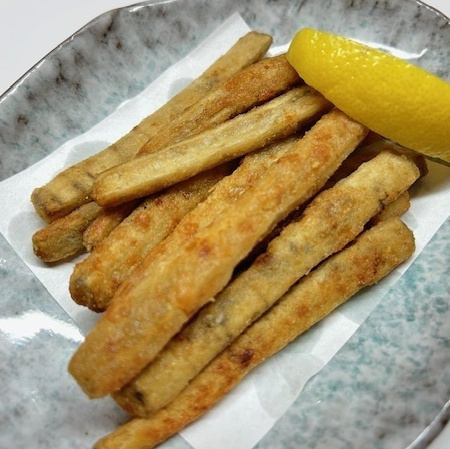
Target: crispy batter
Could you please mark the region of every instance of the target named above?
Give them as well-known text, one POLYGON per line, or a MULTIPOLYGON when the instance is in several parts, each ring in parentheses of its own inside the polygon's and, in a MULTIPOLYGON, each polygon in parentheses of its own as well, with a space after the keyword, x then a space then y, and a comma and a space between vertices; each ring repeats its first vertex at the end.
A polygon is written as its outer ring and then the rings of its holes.
POLYGON ((72 298, 78 303, 86 306, 95 311, 102 311, 106 309, 118 287, 153 248, 165 238, 175 227, 182 218, 200 202, 204 200, 217 182, 232 171, 229 164, 208 171, 182 183, 176 185, 161 194, 149 198, 115 229, 108 238, 94 249, 91 255, 76 266, 70 281, 70 290, 72 298))
POLYGON ((421 154, 390 141, 382 140, 380 141, 376 141, 365 147, 360 149, 356 154, 361 158, 361 162, 368 160, 375 155, 382 151, 389 151, 404 155, 410 158, 417 166, 420 172, 420 177, 424 177, 428 173, 428 169, 427 164, 425 157, 421 154))
POLYGON ((131 420, 95 444, 95 449, 150 449, 168 438, 202 415, 239 383, 248 373, 265 360, 282 349, 293 340, 327 315, 361 289, 377 282, 410 256, 414 250, 414 239, 411 232, 397 217, 383 222, 365 232, 349 247, 329 259, 303 279, 272 308, 204 369, 172 403, 149 418, 131 420))
POLYGON ((83 246, 89 251, 91 251, 106 238, 107 238, 112 231, 139 205, 139 201, 133 201, 116 207, 107 209, 103 209, 99 216, 92 222, 83 234, 83 246))
POLYGON ((246 111, 252 107, 263 103, 288 90, 300 81, 297 73, 287 61, 284 54, 276 57, 264 59, 242 70, 190 108, 188 112, 175 119, 141 148, 138 154, 147 154, 155 152, 168 145, 182 140, 187 137, 218 125, 239 114, 246 111))
POLYGON ((82 206, 66 216, 55 220, 44 228, 36 232, 32 238, 34 253, 45 262, 57 262, 79 254, 84 251, 83 240, 83 233, 90 224, 101 213, 102 208, 96 204, 91 202, 82 206))
POLYGON ((37 212, 45 221, 50 221, 67 214, 79 206, 89 201, 91 191, 95 177, 103 171, 133 158, 141 147, 151 138, 159 133, 163 129, 175 118, 202 98, 214 88, 231 77, 245 67, 260 59, 270 46, 272 39, 269 35, 255 32, 250 32, 239 40, 233 47, 206 70, 203 74, 170 100, 166 104, 146 118, 132 130, 118 141, 101 152, 70 167, 59 174, 44 186, 34 190, 31 198, 37 212))
MULTIPOLYGON (((254 64, 231 77, 224 85, 219 87, 185 112, 180 117, 176 117, 154 136, 146 147, 146 151, 157 151, 166 144, 196 133, 222 122, 229 118, 286 90, 299 81, 298 76, 283 56, 269 58, 254 64)), ((83 240, 86 247, 91 248, 108 234, 129 212, 129 205, 122 208, 116 208, 115 212, 105 212, 91 226, 86 232, 83 240)), ((212 181, 217 182, 217 177, 213 176, 212 181)), ((79 252, 84 251, 80 244, 79 252)), ((184 195, 181 190, 178 195, 184 195)))
POLYGON ((394 152, 398 154, 406 156, 416 164, 420 172, 420 178, 426 175, 428 171, 426 160, 424 156, 406 148, 385 140, 376 140, 367 145, 361 146, 353 152, 351 156, 347 158, 332 177, 330 178, 329 183, 331 185, 343 178, 347 176, 358 168, 363 163, 372 159, 383 151, 387 151, 394 152))
MULTIPOLYGON (((144 202, 142 206, 126 220, 94 254, 92 258, 85 259, 87 264, 81 263, 72 276, 70 286, 73 298, 79 303, 98 311, 105 310, 118 287, 151 249, 168 235, 188 211, 191 207, 190 202, 193 192, 203 191, 205 183, 214 182, 214 175, 222 167, 218 167, 174 186, 161 194, 154 195, 144 202), (94 267, 94 260, 99 261, 94 267)), ((231 186, 226 188, 233 192, 239 192, 243 191, 265 173, 266 169, 277 159, 289 149, 292 140, 288 140, 270 150, 254 154, 244 163, 239 167, 239 176, 235 177, 231 186)), ((220 214, 226 204, 223 200, 209 205, 208 216, 212 220, 213 216, 220 214)))
MULTIPOLYGON (((382 152, 387 151, 406 156, 416 164, 422 178, 427 172, 427 166, 425 158, 423 156, 412 151, 384 141, 383 145, 380 144, 381 137, 377 137, 372 131, 367 136, 358 148, 346 159, 326 183, 323 190, 331 188, 339 181, 348 176, 356 170, 364 163, 369 161, 382 152), (378 146, 372 146, 376 141, 378 146), (370 147, 365 145, 370 143, 370 147)), ((306 203, 294 211, 287 217, 278 223, 276 227, 271 231, 254 247, 249 255, 239 265, 235 270, 239 273, 249 267, 259 254, 263 253, 269 242, 279 235, 283 228, 291 222, 298 219, 308 204, 306 203)), ((405 197, 410 195, 406 192, 391 204, 387 205, 385 208, 393 213, 385 215, 385 219, 396 216, 402 216, 409 208, 409 203, 407 206, 405 197)), ((374 224, 380 220, 377 216, 370 222, 374 224)), ((383 210, 379 214, 383 219, 383 210)))
POLYGON ((267 251, 258 258, 248 270, 241 274, 219 294, 215 301, 205 307, 194 321, 184 328, 177 338, 173 339, 147 368, 140 373, 125 389, 115 395, 115 399, 132 415, 147 416, 171 402, 203 368, 247 327, 278 300, 294 283, 324 259, 341 249, 363 231, 365 224, 386 205, 391 205, 419 177, 419 171, 413 162, 404 157, 391 153, 382 153, 364 164, 355 172, 332 188, 319 194, 306 209, 301 218, 287 226, 269 245, 267 251))
POLYGON ((400 217, 409 209, 410 205, 410 199, 408 191, 404 191, 395 201, 384 206, 383 210, 378 214, 371 220, 371 224, 376 224, 384 220, 395 217, 400 217))
POLYGON ((257 61, 263 57, 272 44, 272 37, 267 34, 255 31, 251 31, 242 37, 222 56, 216 61, 195 81, 195 88, 199 91, 198 100, 213 88, 219 85, 244 68, 257 61))
POLYGON ((107 171, 96 180, 92 194, 96 201, 103 206, 114 205, 147 195, 195 175, 200 172, 253 151, 281 138, 294 134, 300 126, 331 106, 322 96, 309 87, 305 86, 290 91, 263 105, 213 128, 155 153, 145 155, 107 171))
MULTIPOLYGON (((189 109, 186 113, 173 120, 148 142, 139 152, 145 153, 154 152, 168 144, 217 125, 234 116, 247 110, 251 107, 262 103, 287 90, 299 82, 299 76, 286 60, 285 55, 264 59, 239 72, 189 109)), ((84 242, 89 250, 98 242, 107 236, 114 226, 120 222, 120 213, 110 213, 106 212, 93 223, 85 233, 84 242)), ((217 181, 214 175, 212 181, 217 181)))
MULTIPOLYGON (((187 215, 164 241, 154 248, 119 288, 110 306, 72 358, 68 369, 89 396, 98 397, 118 390, 138 374, 158 353, 169 340, 196 311, 227 284, 234 268, 264 234, 291 211, 316 193, 341 163, 366 135, 367 129, 349 118, 340 111, 334 110, 320 119, 302 139, 295 139, 287 144, 288 150, 279 158, 269 165, 261 176, 240 189, 235 188, 235 179, 239 180, 242 166, 231 175, 219 182, 208 198, 187 215)), ((243 166, 265 160, 260 154, 255 158, 249 157, 243 166)), ((271 155, 272 148, 263 153, 271 155)))

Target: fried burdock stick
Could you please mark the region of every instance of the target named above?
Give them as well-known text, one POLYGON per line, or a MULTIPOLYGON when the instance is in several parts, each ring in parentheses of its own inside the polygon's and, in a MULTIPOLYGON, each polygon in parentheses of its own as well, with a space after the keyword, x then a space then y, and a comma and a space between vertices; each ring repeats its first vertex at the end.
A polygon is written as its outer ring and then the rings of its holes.
POLYGON ((367 145, 361 146, 352 153, 351 157, 347 158, 332 177, 330 179, 329 183, 332 184, 347 176, 359 167, 361 164, 370 160, 379 154, 383 151, 388 151, 407 156, 411 160, 416 164, 420 172, 420 177, 425 176, 428 172, 426 160, 424 156, 401 146, 385 140, 380 139, 367 145))
POLYGON ((66 216, 56 220, 34 234, 32 240, 34 253, 42 260, 48 263, 52 263, 67 259, 79 254, 84 251, 83 240, 83 234, 87 228, 102 212, 102 208, 95 203, 90 202, 75 210, 66 216))
POLYGON ((95 449, 149 449, 164 441, 201 416, 220 400, 257 366, 276 353, 363 288, 376 283, 409 257, 414 252, 414 239, 410 230, 397 217, 382 222, 362 234, 352 245, 333 256, 305 277, 295 286, 273 307, 249 328, 233 343, 207 366, 171 404, 148 418, 133 419, 95 444, 95 449))
POLYGON ((235 267, 262 236, 291 211, 316 193, 341 163, 366 135, 367 129, 336 109, 321 118, 304 137, 287 142, 288 150, 271 164, 259 178, 250 181, 246 188, 237 190, 233 184, 247 168, 242 168, 264 159, 264 154, 270 155, 272 148, 247 159, 234 173, 217 184, 213 192, 181 221, 171 234, 160 244, 154 248, 119 288, 109 307, 71 359, 69 370, 89 397, 100 397, 119 390, 149 364, 189 318, 227 284, 235 267))
MULTIPOLYGON (((154 246, 167 236, 184 214, 204 198, 202 193, 207 183, 210 187, 219 180, 214 170, 209 181, 202 174, 198 181, 194 178, 171 189, 170 194, 162 193, 161 199, 154 195, 121 227, 120 232, 114 233, 108 241, 81 265, 72 278, 71 287, 72 296, 78 302, 99 311, 104 309, 119 285, 150 250, 154 246), (169 210, 162 212, 161 204, 169 203, 169 210), (133 221, 139 222, 140 226, 133 229, 133 221), (153 214, 161 212, 161 220, 153 214), (98 263, 103 260, 109 263, 98 263), (197 191, 197 195, 192 194, 197 191)), ((298 82, 298 76, 283 56, 270 58, 256 63, 240 72, 184 114, 177 123, 168 126, 172 131, 172 137, 181 135, 190 129, 197 132, 200 128, 221 122, 230 116, 279 94, 298 82)))
MULTIPOLYGON (((360 165, 371 160, 383 151, 387 151, 406 156, 416 164, 420 172, 420 178, 426 175, 428 171, 426 159, 421 155, 405 148, 387 141, 369 131, 368 135, 361 144, 349 157, 345 159, 341 165, 324 186, 323 190, 333 187, 337 182, 353 173, 360 165)), ((294 211, 284 220, 278 223, 276 227, 256 245, 248 256, 237 269, 239 272, 248 267, 255 258, 264 251, 270 241, 280 234, 281 230, 289 223, 297 219, 303 211, 306 205, 304 205, 294 211)), ((392 216, 401 216, 410 207, 406 205, 406 196, 410 194, 405 193, 403 197, 403 195, 391 204, 387 205, 385 209, 393 211, 392 216)), ((384 219, 390 216, 385 214, 384 219)))
MULTIPOLYGON (((283 55, 258 62, 242 70, 182 114, 166 124, 159 134, 151 139, 146 151, 157 151, 167 143, 172 143, 186 136, 200 132, 226 120, 231 117, 273 97, 287 90, 299 81, 298 75, 287 62, 283 55)), ((96 244, 103 238, 131 212, 130 207, 125 205, 121 207, 116 207, 112 213, 106 210, 87 231, 84 242, 88 249, 96 244)), ((74 231, 68 228, 66 233, 70 234, 74 231)), ((82 252, 84 248, 80 247, 78 252, 82 252)), ((213 176, 213 182, 218 180, 213 176)), ((180 190, 180 195, 184 194, 180 190)))
POLYGON ((76 265, 70 280, 70 292, 73 299, 79 304, 84 305, 97 312, 105 310, 109 304, 117 289, 149 252, 169 234, 186 214, 207 197, 214 185, 226 175, 230 173, 232 168, 231 164, 227 164, 198 175, 192 179, 176 185, 161 194, 148 198, 127 218, 115 229, 107 239, 98 245, 86 259, 76 265))
POLYGON ((239 40, 232 48, 208 68, 204 73, 171 99, 163 106, 146 118, 132 130, 118 141, 101 152, 66 169, 44 186, 34 190, 31 199, 38 214, 46 221, 52 221, 57 218, 66 215, 74 209, 90 200, 90 194, 95 177, 107 169, 132 159, 146 142, 160 132, 165 126, 206 95, 213 89, 247 66, 260 59, 271 45, 272 39, 270 35, 254 32, 250 32, 239 40))
POLYGON ((142 156, 105 172, 96 180, 92 193, 93 198, 102 206, 112 206, 147 195, 189 178, 205 170, 263 147, 281 138, 294 134, 300 126, 331 106, 319 93, 309 87, 305 86, 292 90, 250 111, 213 128, 155 153, 142 156))
POLYGON ((135 208, 139 205, 140 201, 132 201, 113 208, 103 209, 97 218, 88 226, 83 235, 83 245, 87 251, 91 252, 93 249, 109 236, 112 231, 127 217, 132 213, 135 208))
POLYGON ((140 149, 139 154, 149 154, 199 132, 214 127, 239 114, 247 111, 252 107, 264 103, 300 83, 300 79, 297 73, 287 61, 285 55, 267 58, 257 62, 242 70, 232 77, 190 108, 188 112, 175 119, 150 140, 140 149))
MULTIPOLYGON (((182 114, 171 121, 141 149, 146 153, 158 151, 166 145, 175 142, 221 123, 232 117, 272 98, 284 92, 299 82, 298 75, 288 63, 283 55, 277 57, 264 59, 242 70, 182 114)), ((113 212, 106 210, 90 227, 87 231, 84 240, 85 246, 89 250, 107 236, 131 211, 129 206, 115 207, 113 212)))
MULTIPOLYGON (((70 288, 73 299, 78 303, 97 311, 102 311, 106 309, 120 284, 126 279, 137 265, 142 262, 145 256, 173 230, 178 223, 201 199, 202 195, 192 195, 192 192, 203 191, 205 182, 214 182, 213 175, 217 168, 176 185, 164 192, 149 198, 137 209, 110 235, 105 244, 100 246, 84 261, 77 265, 70 281, 70 288)), ((242 164, 228 188, 237 192, 243 192, 260 177, 264 175, 266 169, 285 153, 289 150, 291 142, 285 142, 275 147, 271 150, 252 155, 250 161, 242 164)), ((218 215, 226 204, 225 200, 210 205, 208 216, 211 220, 218 215)))
POLYGON ((333 187, 319 194, 306 209, 300 219, 290 224, 269 245, 265 253, 259 256, 249 269, 241 274, 218 295, 215 301, 207 305, 200 313, 176 338, 172 339, 151 364, 144 370, 124 389, 115 395, 117 402, 131 414, 139 416, 148 416, 172 401, 204 367, 282 296, 291 286, 323 260, 341 249, 363 231, 364 227, 369 220, 394 201, 413 184, 420 174, 414 163, 405 157, 387 152, 380 154, 333 187))
POLYGON ((394 201, 384 207, 379 214, 378 214, 370 221, 373 226, 381 221, 389 219, 395 217, 399 217, 403 215, 410 207, 410 197, 408 191, 405 191, 394 201))

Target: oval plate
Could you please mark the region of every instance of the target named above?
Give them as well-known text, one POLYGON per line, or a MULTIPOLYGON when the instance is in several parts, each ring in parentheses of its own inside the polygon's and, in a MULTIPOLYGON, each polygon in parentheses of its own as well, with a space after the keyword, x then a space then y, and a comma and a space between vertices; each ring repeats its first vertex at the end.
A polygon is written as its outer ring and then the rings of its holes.
MULTIPOLYGON (((271 33, 277 45, 287 42, 298 28, 306 26, 319 27, 393 50, 450 81, 450 24, 448 18, 418 1, 396 0, 261 0, 239 1, 174 0, 159 2, 146 2, 106 13, 91 22, 65 41, 28 72, 0 98, 0 179, 4 179, 36 162, 68 140, 84 132, 111 112, 123 101, 135 95, 167 68, 195 46, 234 11, 238 11, 251 27, 271 33)), ((328 448, 424 448, 439 431, 449 412, 443 405, 450 396, 450 314, 448 296, 450 289, 450 224, 448 220, 412 266, 362 327, 328 365, 311 381, 291 408, 258 445, 258 449, 307 447, 311 449, 328 448)), ((82 337, 72 322, 23 264, 1 236, 0 283, 3 294, 0 316, 0 373, 2 381, 2 405, 0 447, 84 447, 98 437, 91 423, 104 430, 110 420, 105 414, 107 402, 87 402, 66 373, 67 360, 82 337)), ((182 439, 174 438, 168 447, 188 448, 182 439)))

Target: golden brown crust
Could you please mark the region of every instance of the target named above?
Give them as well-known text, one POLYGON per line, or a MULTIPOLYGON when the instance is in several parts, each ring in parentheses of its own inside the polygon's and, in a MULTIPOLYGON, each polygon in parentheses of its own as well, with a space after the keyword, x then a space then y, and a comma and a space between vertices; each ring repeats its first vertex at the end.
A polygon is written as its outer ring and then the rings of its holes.
MULTIPOLYGON (((220 181, 212 193, 180 222, 171 235, 151 251, 118 290, 110 306, 72 358, 68 369, 90 397, 99 397, 118 390, 142 370, 191 316, 228 282, 235 266, 265 233, 290 212, 317 192, 340 164, 365 136, 368 130, 336 109, 319 120, 303 138, 289 142, 287 151, 266 168, 265 172, 245 188, 236 190, 234 182, 245 169, 246 162, 230 176, 220 181)), ((260 154, 248 158, 247 165, 265 158, 260 154)))
POLYGON ((34 234, 32 238, 34 253, 45 262, 51 263, 60 261, 79 254, 85 250, 83 243, 83 233, 90 224, 101 212, 103 208, 92 202, 80 207, 66 216, 56 220, 34 234))
POLYGON ((218 295, 215 301, 205 307, 194 320, 169 342, 152 363, 114 397, 129 413, 139 416, 147 416, 171 402, 203 368, 248 326, 270 307, 300 278, 323 260, 341 249, 361 232, 368 221, 381 210, 384 204, 393 204, 400 199, 399 195, 407 189, 419 176, 419 171, 413 162, 401 156, 390 153, 381 153, 369 162, 364 164, 355 172, 332 188, 319 194, 306 209, 300 219, 290 224, 269 245, 266 252, 259 256, 250 268, 241 274, 218 295))
MULTIPOLYGON (((272 37, 268 34, 255 31, 250 31, 242 37, 222 56, 209 67, 202 75, 199 79, 199 84, 209 84, 209 88, 216 86, 228 79, 236 73, 246 67, 262 58, 270 47, 272 43, 272 37)), ((198 87, 204 92, 206 91, 202 86, 198 87)))
POLYGON ((410 207, 410 199, 408 191, 407 191, 402 194, 394 201, 388 204, 381 210, 379 214, 374 217, 371 221, 372 225, 379 223, 381 221, 386 220, 390 218, 402 216, 410 207))
POLYGON ((95 449, 150 449, 181 430, 187 425, 202 415, 220 400, 252 370, 266 359, 282 349, 289 343, 344 302, 361 289, 377 282, 410 256, 414 250, 414 239, 411 232, 399 219, 395 218, 380 223, 364 233, 349 247, 329 259, 303 279, 271 309, 250 327, 229 347, 211 362, 172 403, 149 418, 132 420, 96 443, 95 449))
POLYGON ((92 194, 96 201, 102 206, 119 204, 149 194, 193 176, 200 172, 263 147, 281 138, 294 134, 300 126, 331 106, 322 96, 307 86, 299 88, 295 88, 263 105, 213 128, 155 153, 147 154, 105 172, 95 182, 92 194))
POLYGON ((189 136, 194 135, 218 125, 231 118, 271 99, 291 88, 300 81, 298 75, 283 55, 282 55, 257 62, 242 70, 232 77, 194 105, 185 113, 176 118, 143 146, 138 154, 149 154, 180 141, 189 136))
POLYGON ((34 190, 31 199, 38 214, 46 221, 50 221, 67 214, 79 206, 88 202, 95 177, 105 170, 129 160, 133 158, 141 147, 176 117, 209 93, 211 89, 217 86, 245 67, 261 58, 270 46, 272 39, 269 35, 255 32, 250 32, 239 40, 227 53, 220 58, 200 76, 158 110, 146 118, 125 136, 115 143, 99 153, 64 170, 44 186, 34 190))
POLYGON ((102 210, 100 214, 89 226, 83 234, 83 246, 90 252, 108 236, 138 205, 140 201, 133 201, 116 207, 102 210))
POLYGON ((331 185, 343 178, 347 176, 358 168, 362 164, 372 159, 383 151, 388 151, 405 156, 414 162, 418 168, 420 173, 420 178, 426 175, 428 171, 427 165, 424 156, 393 143, 380 138, 380 139, 372 141, 370 144, 362 146, 355 150, 350 157, 346 159, 329 181, 331 185))
POLYGON ((149 252, 171 232, 182 218, 200 202, 204 200, 217 182, 231 172, 232 167, 228 164, 201 174, 162 193, 149 198, 131 213, 129 217, 114 229, 109 237, 95 248, 91 254, 76 266, 70 280, 70 290, 72 298, 79 304, 84 305, 95 311, 105 311, 117 289, 149 252))

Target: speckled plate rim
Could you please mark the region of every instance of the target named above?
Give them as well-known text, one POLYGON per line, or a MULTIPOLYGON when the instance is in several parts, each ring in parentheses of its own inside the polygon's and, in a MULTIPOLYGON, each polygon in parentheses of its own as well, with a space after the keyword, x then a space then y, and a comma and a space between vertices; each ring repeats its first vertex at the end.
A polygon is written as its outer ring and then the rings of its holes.
MULTIPOLYGON (((127 6, 110 9, 92 19, 55 47, 45 55, 34 65, 21 76, 8 88, 0 95, 0 104, 4 98, 8 96, 21 84, 25 81, 29 74, 36 70, 47 58, 55 53, 65 46, 69 42, 71 41, 79 34, 90 27, 103 18, 112 14, 118 11, 126 10, 131 11, 135 9, 153 5, 164 4, 171 0, 148 0, 141 2, 137 2, 127 6)), ((432 11, 450 24, 450 16, 448 16, 436 8, 420 0, 400 0, 406 3, 413 2, 423 7, 432 11)))
MULTIPOLYGON (((129 5, 108 10, 94 18, 81 27, 46 54, 35 64, 21 76, 8 88, 0 95, 0 104, 7 97, 14 94, 15 89, 26 81, 29 75, 39 68, 39 66, 54 54, 63 48, 80 34, 94 25, 102 19, 115 13, 124 10, 132 12, 134 10, 149 6, 164 4, 172 0, 146 0, 148 1, 137 2, 129 5)), ((450 398, 431 422, 408 447, 404 449, 425 449, 433 442, 450 420, 450 398)), ((450 17, 445 14, 437 8, 426 3, 421 0, 402 0, 405 4, 412 2, 429 10, 450 24, 450 17)), ((437 162, 442 163, 442 161, 431 158, 437 162)))

